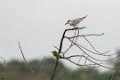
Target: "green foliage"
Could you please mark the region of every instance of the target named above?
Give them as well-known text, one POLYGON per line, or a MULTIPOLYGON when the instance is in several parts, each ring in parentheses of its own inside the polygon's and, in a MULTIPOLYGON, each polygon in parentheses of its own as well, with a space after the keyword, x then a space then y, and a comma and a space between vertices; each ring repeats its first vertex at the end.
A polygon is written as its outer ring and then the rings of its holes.
MULTIPOLYGON (((50 80, 51 75, 55 64, 55 59, 49 58, 47 59, 42 61, 40 60, 33 60, 29 62, 29 66, 22 61, 14 60, 9 61, 6 65, 5 65, 1 63, 0 64, 0 80, 50 80), (31 67, 34 72, 33 74, 30 70, 31 67)), ((76 70, 71 70, 67 68, 62 64, 64 63, 59 62, 55 76, 55 80, 110 80, 111 78, 111 73, 107 72, 103 73, 99 72, 97 69, 91 68, 80 68, 76 70)), ((114 80, 120 80, 120 75, 119 71, 115 73, 114 80)), ((120 65, 117 64, 117 62, 119 63, 120 61, 115 60, 116 64, 114 65, 115 69, 116 67, 120 67, 120 65)))

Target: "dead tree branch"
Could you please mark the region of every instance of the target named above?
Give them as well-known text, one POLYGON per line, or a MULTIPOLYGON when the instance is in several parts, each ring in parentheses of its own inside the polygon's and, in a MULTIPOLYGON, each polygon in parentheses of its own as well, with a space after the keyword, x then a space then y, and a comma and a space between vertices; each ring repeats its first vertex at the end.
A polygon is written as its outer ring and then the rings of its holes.
MULTIPOLYGON (((65 29, 65 31, 63 33, 62 37, 60 41, 60 45, 58 49, 55 45, 54 47, 58 50, 59 55, 60 55, 62 54, 62 58, 60 59, 64 59, 67 60, 72 63, 80 67, 82 66, 85 67, 95 67, 93 68, 102 67, 108 69, 114 70, 113 68, 106 66, 102 63, 106 63, 104 62, 112 60, 119 58, 119 56, 115 57, 111 59, 112 58, 108 59, 101 59, 91 56, 94 55, 100 57, 105 57, 103 58, 108 57, 110 57, 115 55, 118 53, 108 54, 110 51, 102 52, 98 51, 94 46, 87 38, 87 37, 94 36, 101 36, 105 33, 99 34, 89 34, 79 35, 79 30, 86 28, 87 27, 83 27, 81 28, 77 28, 65 29), (74 46, 77 47, 81 52, 82 50, 82 53, 78 55, 74 55, 76 54, 70 56, 66 56, 67 53, 68 55, 68 51, 74 46), (78 43, 77 42, 78 38, 84 38, 93 50, 88 49, 80 44, 78 43), (62 47, 64 46, 63 44, 63 40, 66 39, 71 43, 65 51, 62 51, 62 47), (77 29, 78 31, 77 35, 75 34, 72 36, 66 36, 66 32, 71 31, 75 31, 76 33, 77 29), (76 62, 73 60, 71 59, 73 58, 79 58, 77 62, 76 62), (83 58, 84 59, 84 63, 80 63, 80 60, 81 62, 83 58)), ((52 80, 54 79, 55 74, 59 60, 59 58, 56 58, 56 61, 53 72, 51 79, 52 80)))
MULTIPOLYGON (((82 28, 77 28, 65 29, 65 31, 63 33, 62 37, 60 41, 60 45, 58 51, 59 55, 61 53, 63 44, 63 41, 65 37, 65 35, 67 31, 76 30, 83 29, 87 27, 80 27, 82 28)), ((54 79, 55 73, 58 65, 59 59, 57 57, 56 60, 54 68, 51 79, 52 80, 54 79)))
POLYGON ((20 42, 18 42, 18 46, 23 58, 25 62, 29 67, 31 72, 34 73, 34 72, 27 61, 25 57, 21 47, 20 42))

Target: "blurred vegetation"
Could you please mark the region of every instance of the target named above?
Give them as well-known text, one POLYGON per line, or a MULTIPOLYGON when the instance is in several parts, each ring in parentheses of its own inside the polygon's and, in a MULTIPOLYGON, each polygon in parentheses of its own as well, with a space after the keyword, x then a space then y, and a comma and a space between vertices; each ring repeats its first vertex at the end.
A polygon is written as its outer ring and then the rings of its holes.
MULTIPOLYGON (((43 61, 39 60, 33 60, 29 62, 30 66, 27 65, 23 62, 25 61, 12 60, 6 63, 7 64, 0 63, 0 80, 50 80, 51 75, 53 70, 54 62, 55 64, 55 59, 49 58, 47 58, 47 59, 43 61), (29 71, 31 70, 30 69, 31 67, 34 72, 29 71)), ((120 59, 117 59, 110 63, 115 66, 114 67, 116 71, 113 72, 112 71, 113 70, 110 70, 106 72, 100 72, 99 70, 89 67, 91 68, 80 68, 76 70, 71 70, 64 66, 63 63, 59 62, 59 63, 55 77, 55 80, 111 80, 112 76, 114 77, 113 78, 112 80, 116 80, 120 80, 120 71, 117 69, 120 68, 120 59), (114 74, 112 75, 111 72, 114 74)), ((117 56, 120 56, 120 52, 118 49, 117 54, 118 52, 117 56)))

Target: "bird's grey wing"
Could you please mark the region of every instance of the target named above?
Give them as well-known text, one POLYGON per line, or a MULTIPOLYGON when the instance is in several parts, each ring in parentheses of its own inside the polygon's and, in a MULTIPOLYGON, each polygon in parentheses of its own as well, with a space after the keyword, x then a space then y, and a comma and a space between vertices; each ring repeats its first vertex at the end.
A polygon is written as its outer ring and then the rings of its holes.
POLYGON ((72 24, 75 25, 79 24, 80 21, 78 19, 74 19, 76 20, 73 20, 72 24))

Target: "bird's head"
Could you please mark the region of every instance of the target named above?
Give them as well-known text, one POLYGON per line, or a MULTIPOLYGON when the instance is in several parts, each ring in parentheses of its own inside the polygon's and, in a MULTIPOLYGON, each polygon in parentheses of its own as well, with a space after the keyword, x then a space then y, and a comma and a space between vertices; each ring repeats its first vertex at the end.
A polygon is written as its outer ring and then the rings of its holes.
POLYGON ((70 22, 70 20, 68 20, 65 25, 69 24, 70 22))
POLYGON ((58 52, 56 51, 52 51, 53 56, 54 55, 58 54, 58 52))
POLYGON ((57 53, 57 51, 50 51, 53 53, 57 53))
POLYGON ((57 58, 60 57, 58 58, 62 58, 57 51, 52 51, 53 56, 57 58))

